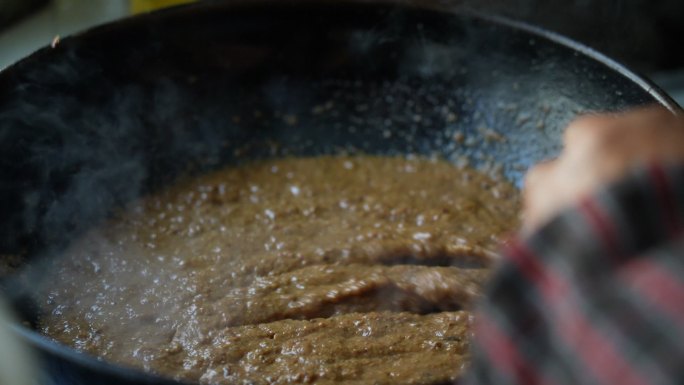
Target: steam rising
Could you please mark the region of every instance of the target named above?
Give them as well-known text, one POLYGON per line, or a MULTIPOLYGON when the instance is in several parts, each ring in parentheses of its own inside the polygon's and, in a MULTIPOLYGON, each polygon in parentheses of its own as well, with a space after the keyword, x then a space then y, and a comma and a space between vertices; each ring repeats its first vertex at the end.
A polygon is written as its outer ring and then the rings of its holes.
POLYGON ((215 162, 221 143, 215 132, 219 124, 209 124, 196 118, 201 114, 212 120, 211 113, 189 109, 191 104, 176 85, 166 79, 158 79, 146 86, 126 82, 119 84, 101 74, 99 64, 88 60, 79 60, 73 52, 68 52, 46 66, 23 74, 27 80, 16 87, 0 114, 3 152, 8 156, 2 159, 9 177, 2 180, 7 194, 21 188, 23 211, 14 218, 12 231, 2 232, 6 237, 21 233, 37 233, 41 242, 51 243, 70 238, 72 232, 78 232, 105 216, 113 208, 129 202, 151 186, 150 181, 168 180, 174 169, 159 173, 168 165, 177 161, 187 162, 200 157, 207 163, 215 162))

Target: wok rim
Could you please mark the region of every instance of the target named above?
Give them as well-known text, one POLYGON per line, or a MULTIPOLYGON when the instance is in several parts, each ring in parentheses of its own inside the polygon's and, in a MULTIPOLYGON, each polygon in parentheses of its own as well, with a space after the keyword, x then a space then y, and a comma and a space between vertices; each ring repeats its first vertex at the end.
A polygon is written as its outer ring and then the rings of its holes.
MULTIPOLYGON (((652 81, 597 50, 563 35, 532 24, 507 17, 456 6, 447 7, 441 4, 426 4, 411 0, 338 0, 327 2, 315 0, 240 0, 229 3, 216 0, 210 1, 178 5, 159 10, 126 17, 92 27, 70 35, 61 39, 78 39, 96 32, 104 32, 109 29, 126 28, 131 21, 170 16, 177 13, 216 6, 224 7, 229 10, 252 9, 263 9, 270 6, 283 7, 298 7, 317 6, 321 7, 352 6, 385 6, 399 9, 436 11, 457 16, 468 17, 500 26, 527 33, 538 38, 544 39, 578 53, 603 65, 640 87, 664 107, 674 113, 684 112, 674 99, 652 81)), ((193 385, 197 383, 176 380, 157 374, 107 361, 87 353, 80 352, 73 348, 58 342, 20 322, 10 323, 10 328, 23 340, 39 352, 53 355, 104 375, 112 375, 124 380, 140 383, 169 385, 174 384, 184 384, 193 385)), ((41 48, 0 70, 0 79, 15 71, 21 71, 20 65, 26 61, 37 60, 52 49, 49 44, 41 48)))
POLYGON ((605 54, 585 44, 572 39, 559 33, 521 21, 502 16, 472 11, 470 14, 481 19, 530 33, 544 38, 581 54, 602 64, 626 78, 640 87, 655 99, 663 106, 673 113, 679 113, 684 112, 681 106, 660 87, 647 77, 638 73, 630 68, 605 54))

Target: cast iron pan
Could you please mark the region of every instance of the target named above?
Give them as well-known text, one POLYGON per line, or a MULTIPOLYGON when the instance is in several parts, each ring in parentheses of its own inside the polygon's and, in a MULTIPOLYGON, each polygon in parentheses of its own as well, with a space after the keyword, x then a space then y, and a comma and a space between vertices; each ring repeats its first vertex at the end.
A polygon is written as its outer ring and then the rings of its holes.
MULTIPOLYGON (((434 155, 488 169, 499 167, 516 184, 530 164, 558 153, 560 131, 577 113, 620 109, 657 102, 674 111, 677 104, 650 83, 598 53, 559 36, 526 25, 463 11, 422 5, 356 2, 256 2, 247 3, 204 2, 123 20, 63 40, 54 48, 47 47, 0 73, 0 255, 20 253, 33 261, 56 254, 70 240, 108 215, 113 208, 166 184, 182 174, 198 173, 255 158, 336 153, 417 154, 434 155)), ((162 379, 102 362, 49 341, 26 326, 16 326, 16 331, 40 352, 48 383, 164 384, 162 379)), ((5 281, 5 295, 11 297, 28 326, 37 316, 29 292, 12 278, 5 281)))

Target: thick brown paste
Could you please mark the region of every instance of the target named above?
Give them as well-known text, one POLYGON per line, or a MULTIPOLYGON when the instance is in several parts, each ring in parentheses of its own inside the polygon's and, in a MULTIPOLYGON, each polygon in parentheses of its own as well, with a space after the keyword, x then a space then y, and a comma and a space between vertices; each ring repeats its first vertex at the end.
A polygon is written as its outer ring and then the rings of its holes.
POLYGON ((467 364, 471 305, 479 295, 500 236, 517 227, 518 192, 512 185, 469 169, 460 169, 444 161, 414 158, 358 156, 340 157, 291 158, 263 161, 215 172, 180 184, 138 202, 70 246, 63 258, 52 260, 42 298, 45 314, 40 323, 43 332, 59 341, 112 362, 140 368, 174 378, 210 384, 266 383, 432 384, 457 380, 467 364))

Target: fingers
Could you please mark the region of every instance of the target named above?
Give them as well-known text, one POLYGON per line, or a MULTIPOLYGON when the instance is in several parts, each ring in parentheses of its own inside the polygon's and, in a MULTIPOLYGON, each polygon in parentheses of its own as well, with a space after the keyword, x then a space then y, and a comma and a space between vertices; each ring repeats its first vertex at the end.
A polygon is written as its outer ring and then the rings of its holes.
POLYGON ((563 143, 566 149, 573 147, 581 146, 589 140, 594 140, 608 129, 613 128, 617 120, 614 116, 608 115, 586 115, 576 119, 570 123, 564 132, 563 143))
POLYGON ((631 121, 634 125, 647 125, 656 126, 664 122, 673 120, 677 115, 671 111, 659 105, 653 105, 630 110, 620 115, 623 119, 631 121))
POLYGON ((630 110, 626 112, 614 114, 590 114, 581 116, 572 121, 564 131, 563 143, 566 150, 571 150, 575 147, 585 146, 589 143, 601 142, 603 138, 613 136, 621 130, 633 127, 659 127, 676 119, 676 115, 664 108, 656 105, 657 106, 647 106, 630 110))
POLYGON ((524 192, 523 231, 532 231, 563 209, 573 204, 584 195, 589 194, 601 185, 614 182, 628 174, 629 170, 650 161, 684 161, 684 122, 670 111, 660 107, 649 106, 627 112, 616 114, 585 115, 575 120, 569 125, 564 134, 564 149, 558 159, 544 162, 530 169, 524 182, 524 192))
POLYGON ((547 160, 531 168, 526 175, 523 188, 523 207, 522 230, 524 234, 530 232, 544 222, 553 204, 554 198, 552 191, 555 185, 553 181, 557 166, 558 160, 547 160))
POLYGON ((542 184, 549 179, 549 175, 553 172, 557 162, 557 160, 547 160, 541 162, 529 169, 525 177, 523 190, 526 191, 536 188, 538 185, 542 184))

